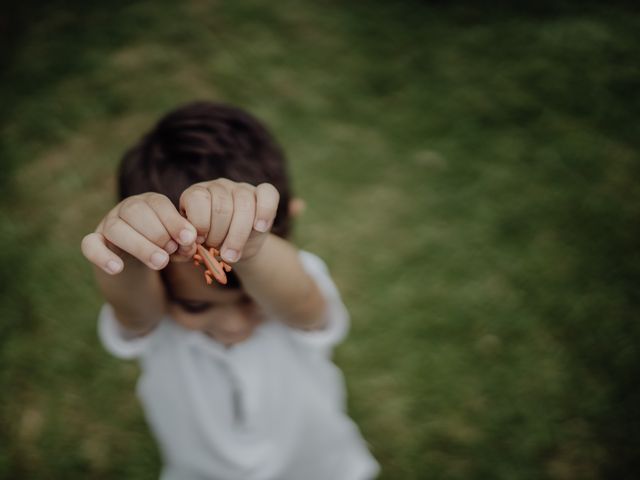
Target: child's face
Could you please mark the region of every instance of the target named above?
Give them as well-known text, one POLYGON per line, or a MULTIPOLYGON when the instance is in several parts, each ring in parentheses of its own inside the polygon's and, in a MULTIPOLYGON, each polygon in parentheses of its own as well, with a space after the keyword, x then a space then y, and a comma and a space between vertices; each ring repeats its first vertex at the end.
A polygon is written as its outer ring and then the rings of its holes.
POLYGON ((222 288, 215 282, 211 285, 206 284, 202 268, 198 268, 190 263, 170 263, 165 270, 165 278, 171 291, 169 307, 169 313, 177 322, 186 328, 201 331, 211 336, 225 345, 229 345, 243 341, 251 335, 254 329, 262 321, 261 313, 253 301, 240 289, 228 289, 222 288))

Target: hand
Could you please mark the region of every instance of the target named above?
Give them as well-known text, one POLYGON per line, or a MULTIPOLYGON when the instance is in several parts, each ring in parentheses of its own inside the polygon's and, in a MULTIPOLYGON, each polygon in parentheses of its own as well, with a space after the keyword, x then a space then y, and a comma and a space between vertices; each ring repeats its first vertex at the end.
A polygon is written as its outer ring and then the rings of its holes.
POLYGON ((186 219, 182 217, 168 198, 161 194, 150 192, 126 198, 114 207, 102 220, 94 233, 86 235, 82 240, 81 249, 86 258, 109 274, 116 274, 123 270, 124 264, 121 256, 123 251, 134 257, 151 269, 160 270, 168 264, 170 257, 188 259, 195 251, 196 230, 186 219))
POLYGON ((239 183, 221 178, 211 181, 194 184, 183 192, 180 199, 180 211, 196 229, 198 233, 198 242, 219 249, 224 260, 231 263, 251 258, 259 251, 275 218, 279 200, 279 193, 273 185, 266 183, 255 186, 245 183, 239 183))

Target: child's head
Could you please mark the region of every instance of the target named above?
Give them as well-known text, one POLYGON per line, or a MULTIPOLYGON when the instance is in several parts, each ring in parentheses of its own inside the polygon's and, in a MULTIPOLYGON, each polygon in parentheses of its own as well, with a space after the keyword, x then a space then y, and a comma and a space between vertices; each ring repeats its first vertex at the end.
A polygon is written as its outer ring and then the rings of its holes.
POLYGON ((289 205, 291 194, 284 153, 273 137, 261 122, 243 110, 227 105, 209 102, 195 102, 176 109, 165 116, 132 148, 125 154, 119 170, 118 185, 120 200, 130 196, 147 192, 157 192, 166 195, 177 208, 181 193, 194 183, 223 178, 255 185, 266 182, 275 186, 280 195, 280 202, 271 232, 286 239, 290 231, 289 205))
MULTIPOLYGON (((178 209, 180 196, 185 189, 195 183, 223 178, 255 185, 266 182, 275 186, 280 195, 280 201, 271 232, 286 239, 291 227, 290 210, 291 195, 284 154, 269 132, 256 118, 235 107, 209 102, 196 102, 181 107, 167 114, 133 147, 127 151, 120 166, 118 184, 120 200, 133 195, 151 192, 165 194, 178 209)), ((252 330, 256 315, 255 308, 239 287, 238 279, 230 271, 228 288, 206 286, 201 270, 190 264, 171 263, 162 272, 173 317, 188 328, 213 332, 232 343, 252 330)))

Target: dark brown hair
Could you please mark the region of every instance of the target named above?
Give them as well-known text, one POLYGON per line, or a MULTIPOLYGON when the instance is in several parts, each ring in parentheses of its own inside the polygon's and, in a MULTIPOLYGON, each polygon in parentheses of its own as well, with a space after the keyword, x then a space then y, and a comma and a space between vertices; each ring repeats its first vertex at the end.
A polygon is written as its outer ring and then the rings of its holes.
MULTIPOLYGON (((280 201, 271 232, 286 239, 290 232, 289 202, 291 195, 284 153, 267 129, 259 120, 239 108, 218 103, 201 101, 182 106, 167 114, 135 145, 126 152, 121 162, 118 174, 118 194, 120 200, 130 196, 147 192, 156 192, 166 195, 179 209, 179 198, 184 190, 195 183, 222 178, 254 185, 267 182, 275 186, 280 195, 280 201)), ((232 270, 228 275, 227 289, 240 287, 239 280, 232 270)), ((162 274, 168 295, 172 296, 169 284, 162 274)))
POLYGON ((177 208, 181 193, 192 184, 223 177, 235 181, 257 185, 264 182, 272 183, 280 193, 280 202, 271 232, 282 237, 287 237, 290 232, 289 202, 291 195, 284 153, 267 129, 259 120, 239 108, 219 103, 201 101, 182 106, 167 114, 134 146, 124 154, 118 174, 119 199, 147 192, 156 192, 166 195, 177 208))

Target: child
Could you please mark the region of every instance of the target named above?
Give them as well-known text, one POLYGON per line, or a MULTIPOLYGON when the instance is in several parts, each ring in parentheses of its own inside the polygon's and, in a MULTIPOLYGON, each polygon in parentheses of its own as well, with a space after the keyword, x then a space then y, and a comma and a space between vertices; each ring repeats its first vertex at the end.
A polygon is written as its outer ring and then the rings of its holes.
POLYGON ((205 102, 185 105, 166 116, 125 155, 119 171, 120 201, 82 241, 82 252, 95 266, 97 281, 106 301, 99 315, 99 335, 106 349, 119 358, 138 358, 143 370, 136 389, 165 463, 161 478, 181 480, 198 479, 358 480, 374 478, 379 470, 355 425, 345 413, 345 394, 342 375, 330 359, 332 347, 345 336, 349 317, 324 263, 316 255, 296 249, 287 239, 291 218, 301 206, 291 195, 282 151, 259 121, 237 108, 205 102), (226 285, 205 283, 204 268, 192 265, 197 244, 220 249, 222 258, 233 267, 226 285))

